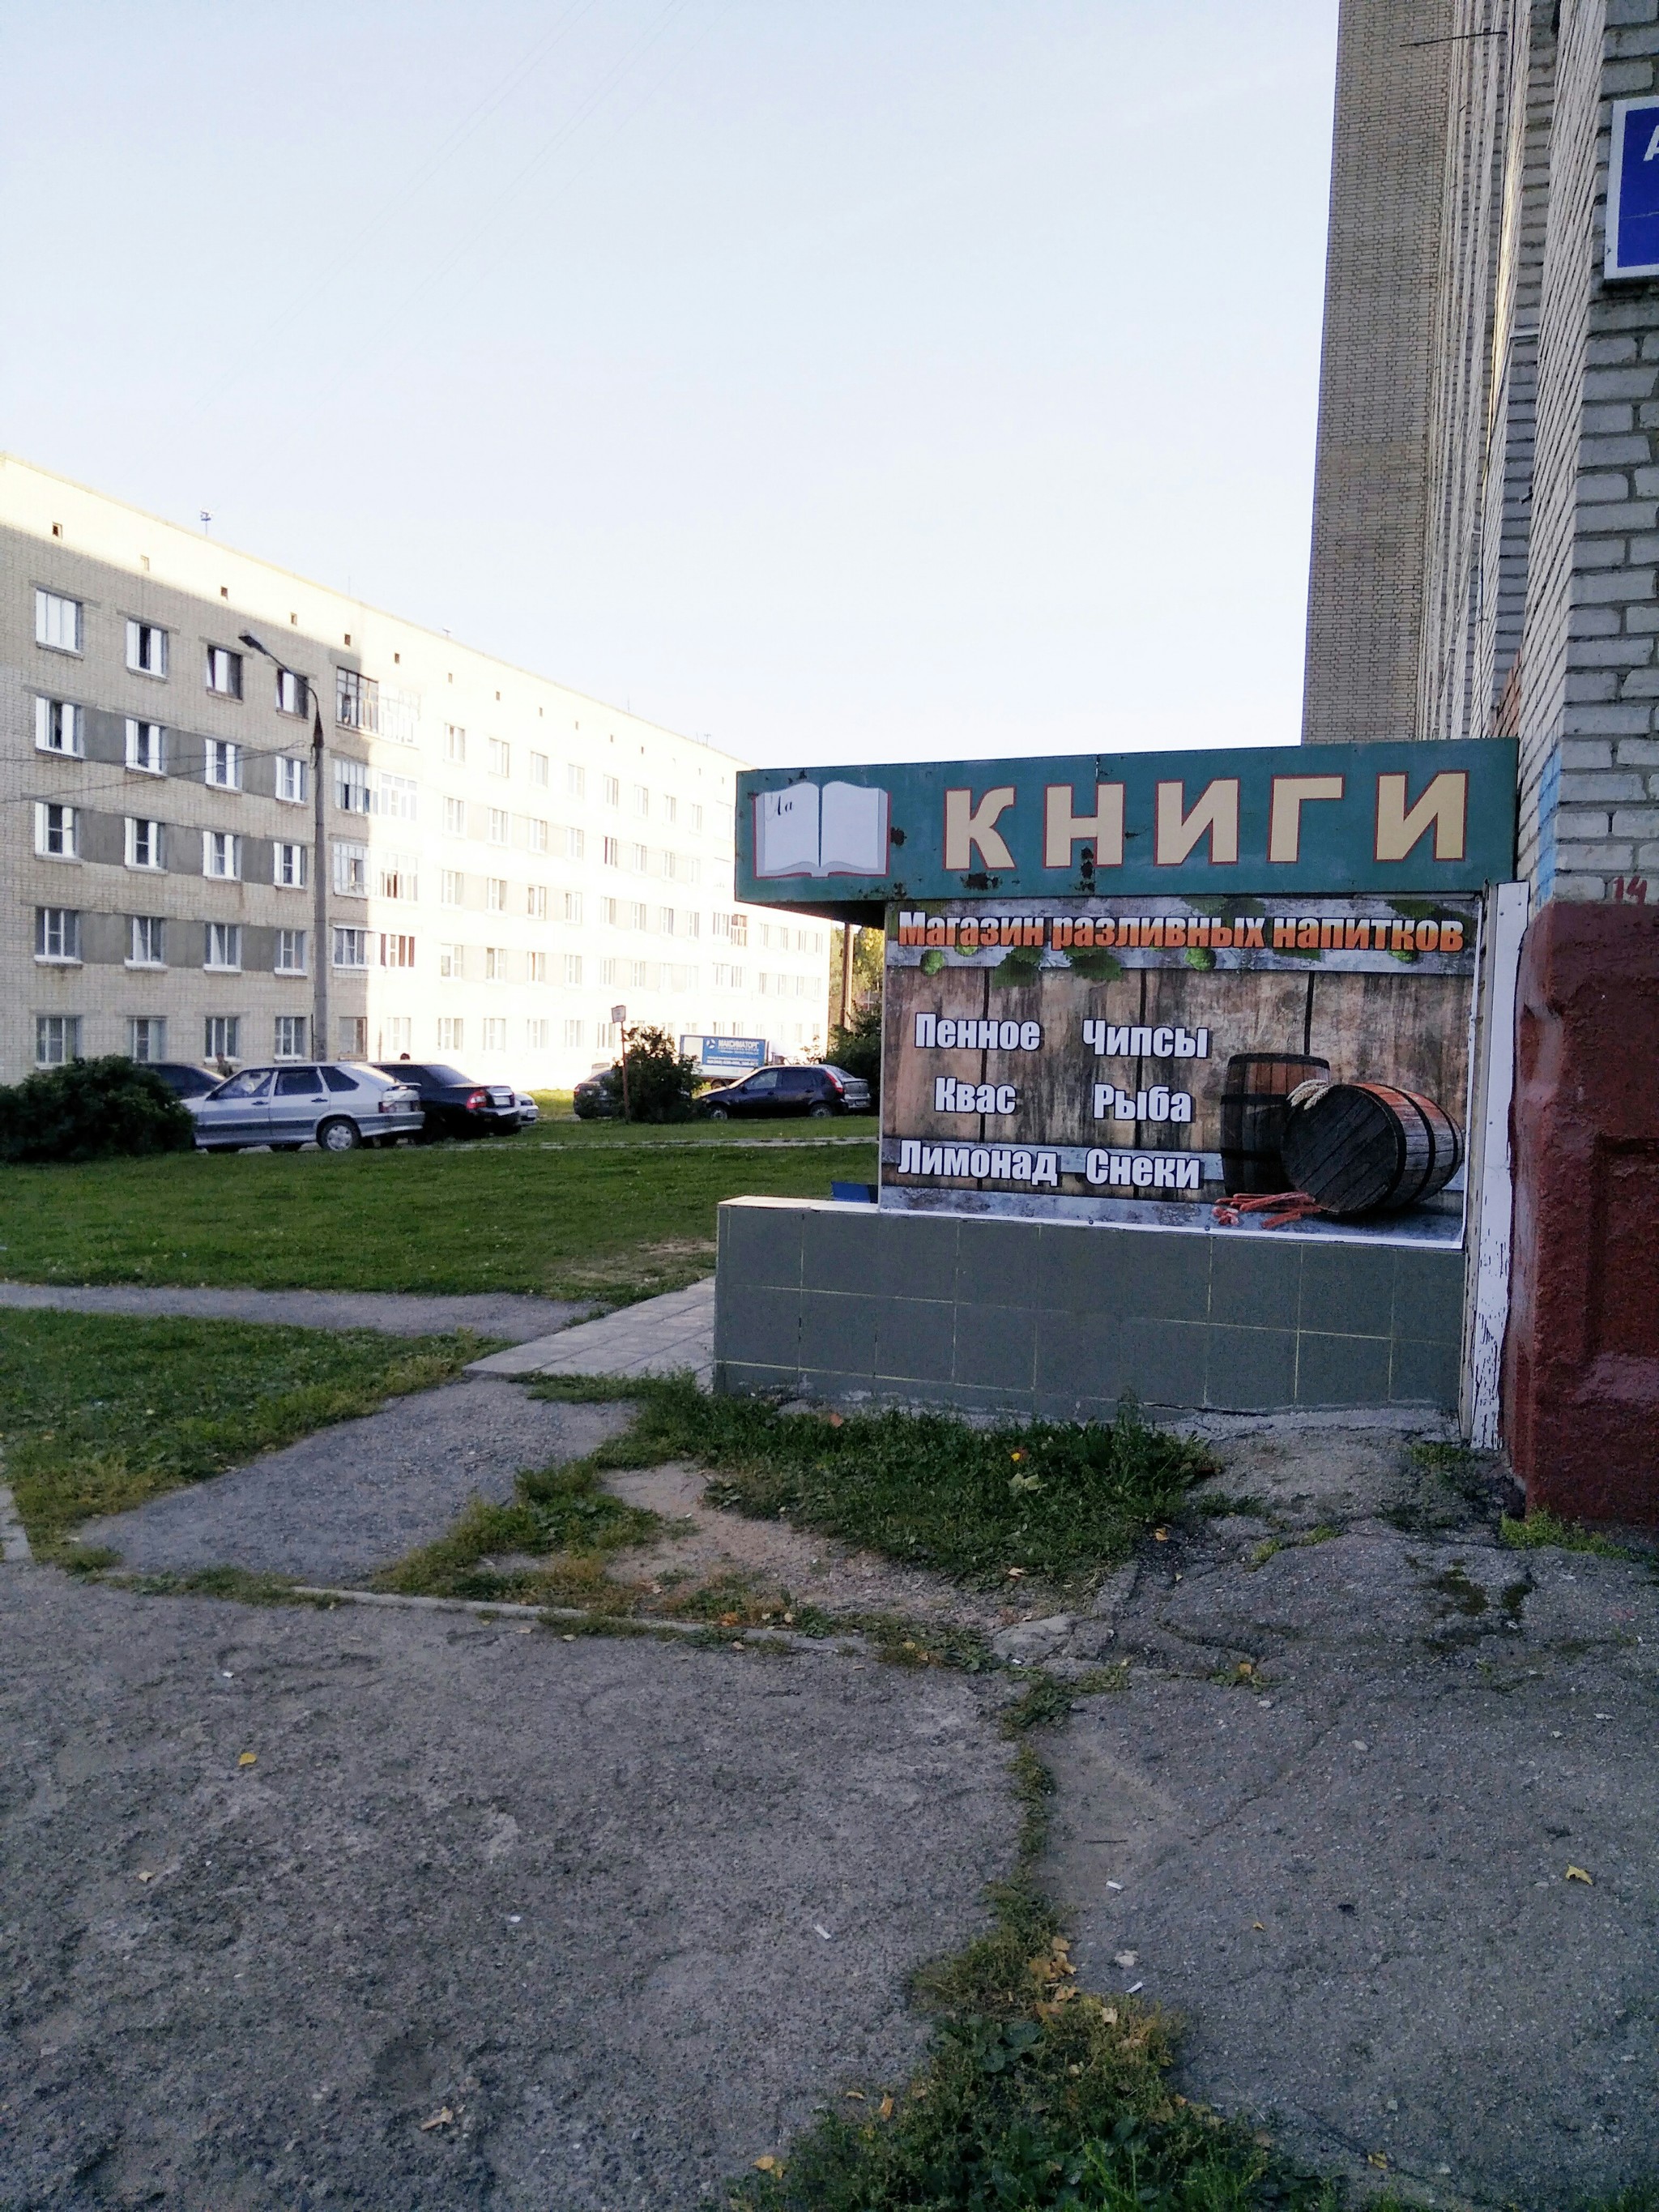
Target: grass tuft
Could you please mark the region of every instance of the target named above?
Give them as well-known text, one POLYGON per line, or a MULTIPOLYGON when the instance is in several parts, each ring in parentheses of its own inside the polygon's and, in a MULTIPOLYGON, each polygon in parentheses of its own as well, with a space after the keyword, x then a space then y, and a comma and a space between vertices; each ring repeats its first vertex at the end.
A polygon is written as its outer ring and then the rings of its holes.
POLYGON ((600 1447, 591 1462, 597 1468, 644 1468, 683 1457, 714 1470, 709 1502, 823 1532, 985 1589, 1030 1574, 1057 1581, 1092 1573, 1126 1559, 1145 1531, 1180 1514, 1193 1486, 1217 1470, 1197 1440, 1150 1426, 1127 1406, 1111 1425, 1029 1424, 979 1430, 951 1415, 893 1411, 843 1417, 785 1412, 760 1400, 708 1397, 689 1377, 659 1380, 548 1377, 533 1388, 539 1395, 587 1398, 634 1399, 640 1411, 629 1431, 600 1447))
POLYGON ((1645 1554, 1576 1522, 1566 1521, 1543 1509, 1534 1509, 1521 1519, 1504 1515, 1499 1523, 1500 1542, 1514 1550, 1562 1549, 1613 1559, 1641 1559, 1645 1554))

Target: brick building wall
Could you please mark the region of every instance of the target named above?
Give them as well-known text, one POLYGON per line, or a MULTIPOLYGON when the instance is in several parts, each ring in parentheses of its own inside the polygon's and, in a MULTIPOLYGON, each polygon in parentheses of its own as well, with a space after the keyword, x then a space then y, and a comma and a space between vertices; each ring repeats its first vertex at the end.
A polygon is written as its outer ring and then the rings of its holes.
POLYGON ((1422 611, 1427 486, 1425 461, 1450 46, 1452 0, 1346 0, 1340 13, 1303 729, 1304 742, 1355 742, 1413 736, 1422 611))

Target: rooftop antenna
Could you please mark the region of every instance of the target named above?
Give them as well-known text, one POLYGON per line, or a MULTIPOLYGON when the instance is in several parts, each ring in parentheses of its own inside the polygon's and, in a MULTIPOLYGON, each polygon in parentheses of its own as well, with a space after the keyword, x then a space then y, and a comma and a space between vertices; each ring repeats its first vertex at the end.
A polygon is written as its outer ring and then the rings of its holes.
POLYGON ((208 533, 213 517, 208 510, 201 510, 199 517, 204 533, 208 533))

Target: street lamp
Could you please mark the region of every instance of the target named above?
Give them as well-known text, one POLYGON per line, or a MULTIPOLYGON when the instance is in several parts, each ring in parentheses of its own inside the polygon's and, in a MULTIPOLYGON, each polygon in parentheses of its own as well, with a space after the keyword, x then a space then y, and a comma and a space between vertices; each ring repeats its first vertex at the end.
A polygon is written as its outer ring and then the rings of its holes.
POLYGON ((631 1119, 629 1112, 626 1029, 627 1011, 625 1004, 617 1004, 611 1010, 612 1022, 618 1027, 621 1038, 621 1060, 623 1120, 631 1119))
POLYGON ((292 676, 311 699, 313 716, 312 746, 313 814, 313 1051, 319 1060, 328 1057, 328 928, 325 837, 325 834, 324 731, 317 689, 307 675, 286 665, 249 630, 240 634, 239 643, 271 661, 278 672, 292 676))

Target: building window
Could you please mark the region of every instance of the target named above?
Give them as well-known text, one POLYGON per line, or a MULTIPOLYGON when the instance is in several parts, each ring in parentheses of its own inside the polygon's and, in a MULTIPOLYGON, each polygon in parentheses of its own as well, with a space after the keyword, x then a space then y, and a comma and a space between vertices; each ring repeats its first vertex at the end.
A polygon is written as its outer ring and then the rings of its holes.
POLYGON ((206 650, 205 670, 206 688, 210 692, 240 700, 243 695, 243 661, 240 654, 228 649, 210 647, 206 650))
POLYGON ((717 964, 714 968, 714 982, 716 988, 740 990, 744 988, 744 971, 743 967, 717 964))
POLYGON ((629 848, 629 868, 633 872, 642 875, 648 873, 648 848, 643 843, 632 843, 629 848))
POLYGON ((337 926, 333 931, 333 966, 337 969, 366 969, 368 965, 369 933, 364 928, 337 926))
POLYGON ((374 811, 385 818, 413 822, 417 818, 417 783, 414 779, 382 771, 375 780, 374 811))
POLYGON ((303 803, 308 795, 308 764, 301 758, 280 755, 276 761, 276 781, 275 796, 279 800, 289 803, 303 803))
POLYGON ((441 945, 439 948, 439 973, 441 979, 458 980, 463 978, 465 972, 465 949, 458 945, 441 945))
POLYGON ((704 827, 704 807, 699 803, 692 803, 690 807, 690 826, 695 833, 701 834, 704 827))
POLYGON ((34 808, 35 825, 35 851, 40 856, 73 859, 78 857, 78 811, 71 806, 37 802, 34 808))
POLYGON ((465 799, 452 797, 444 799, 444 826, 447 834, 457 836, 465 836, 466 830, 466 811, 465 799))
POLYGON ((378 732, 386 740, 407 745, 416 745, 419 738, 420 694, 387 686, 380 690, 378 704, 378 732))
POLYGON ((405 854, 386 853, 377 857, 377 878, 379 895, 386 899, 414 901, 419 897, 416 856, 405 854))
POLYGON ((487 878, 487 909, 493 913, 503 913, 507 912, 508 885, 506 878, 487 878))
POLYGON ((336 892, 343 896, 368 896, 368 847, 364 844, 337 842, 333 848, 333 886, 336 892))
POLYGON ((631 930, 644 931, 647 927, 648 910, 645 903, 635 902, 627 904, 627 925, 631 930))
POLYGON ((489 772, 495 775, 505 777, 510 774, 510 745, 505 741, 492 737, 488 742, 488 760, 489 772))
POLYGON ((641 961, 629 963, 629 980, 632 986, 640 988, 647 988, 650 981, 649 963, 641 961))
POLYGON ((273 847, 274 860, 273 881, 279 887, 303 888, 307 881, 307 848, 300 843, 278 842, 273 847))
POLYGON ((601 899, 599 902, 600 921, 606 926, 613 927, 619 926, 619 903, 615 898, 607 896, 601 899))
POLYGON ((581 925, 583 919, 583 894, 578 890, 568 890, 563 895, 563 919, 567 924, 581 925))
POLYGON ((490 946, 484 949, 484 971, 486 981, 504 982, 508 980, 508 955, 507 948, 490 946))
POLYGON ((564 1045, 568 1048, 578 1048, 582 1045, 584 1037, 584 1024, 580 1018, 565 1019, 562 1031, 564 1045))
POLYGON ((526 981, 536 984, 544 984, 548 979, 548 954, 542 951, 531 951, 526 953, 526 981))
POLYGON ((336 756, 334 762, 334 792, 336 810, 368 816, 372 811, 372 805, 368 770, 364 763, 336 756))
POLYGON ((507 1024, 505 1018, 485 1018, 482 1023, 482 1048, 486 1052, 504 1052, 507 1048, 507 1024))
POLYGON ((240 971, 241 967, 241 927, 239 924, 210 923, 205 926, 204 967, 212 969, 240 971))
POLYGON ((578 799, 586 799, 586 775, 585 767, 574 763, 566 763, 565 787, 567 795, 578 799))
POLYGON ((570 860, 580 861, 585 859, 585 831, 580 828, 565 828, 560 831, 560 849, 563 856, 570 860))
POLYGON ((649 788, 641 785, 633 785, 630 789, 631 811, 635 816, 642 818, 648 817, 650 804, 649 788))
POLYGON ((460 1017, 439 1018, 437 1024, 439 1050, 446 1052, 459 1052, 463 1049, 465 1042, 465 1023, 460 1017))
POLYGON ((81 1056, 81 1018, 77 1016, 50 1014, 35 1017, 35 1065, 43 1068, 64 1066, 81 1056))
POLYGON ((526 1048, 530 1052, 543 1052, 548 1048, 550 1025, 547 1018, 531 1018, 526 1022, 526 1048))
POLYGON ((306 1016, 298 1014, 279 1014, 275 1017, 273 1056, 277 1059, 303 1059, 307 1056, 308 1022, 306 1016))
POLYGON ((465 902, 465 876, 460 871, 443 870, 441 875, 441 903, 452 907, 461 907, 465 902))
POLYGON ((493 845, 504 846, 509 842, 510 821, 507 811, 492 808, 489 811, 489 840, 493 845))
POLYGON ((607 775, 602 778, 602 796, 604 805, 611 808, 619 808, 621 802, 621 789, 619 779, 612 775, 607 775))
POLYGON ((38 750, 73 757, 83 757, 84 735, 84 713, 80 705, 37 696, 35 702, 35 744, 38 750))
POLYGON ((125 817, 125 863, 130 867, 160 871, 164 866, 164 826, 160 821, 143 817, 125 817))
POLYGON ((603 987, 614 987, 619 981, 620 963, 612 957, 602 961, 600 967, 600 981, 603 987))
POLYGON ((447 762, 456 764, 464 764, 466 758, 466 734, 464 727, 446 724, 445 737, 445 757, 447 762))
POLYGON ((209 785, 227 789, 240 789, 242 781, 242 748, 231 743, 209 738, 204 743, 204 780, 209 785))
POLYGON ((602 840, 602 865, 610 867, 620 867, 620 842, 614 837, 607 836, 602 840))
POLYGON ((167 630, 150 623, 131 619, 126 622, 126 663, 128 670, 164 678, 168 674, 169 640, 167 630))
POLYGON ((131 770, 155 775, 165 774, 165 737, 162 725, 128 718, 125 722, 125 765, 131 770))
POLYGON ((210 1060, 234 1061, 240 1058, 240 1017, 234 1015, 209 1015, 204 1020, 204 1056, 210 1060))
POLYGON ((580 953, 567 953, 563 957, 563 979, 567 987, 576 988, 583 983, 583 958, 580 953))
POLYGON ((306 973, 307 934, 304 930, 281 928, 276 932, 275 972, 281 975, 302 975, 306 973))
POLYGON ((529 885, 526 890, 526 910, 529 918, 544 921, 548 918, 548 891, 544 885, 529 885))
POLYGON ((384 1049, 381 1057, 407 1056, 412 1046, 412 1018, 405 1015, 387 1017, 384 1021, 382 1033, 384 1049))
POLYGON ((130 916, 129 964, 143 967, 160 967, 165 965, 165 921, 162 916, 130 916))
POLYGON ((662 802, 663 820, 670 824, 677 824, 679 817, 679 808, 678 798, 672 795, 665 794, 662 802))
POLYGON ((532 853, 544 854, 549 850, 549 824, 544 819, 531 818, 528 823, 528 846, 532 853))
POLYGON ((38 961, 77 963, 80 959, 80 913, 76 910, 47 907, 35 908, 35 957, 38 961))
POLYGON ((380 724, 378 682, 347 668, 336 668, 336 718, 337 726, 377 734, 380 724))
POLYGON ((224 879, 240 879, 240 839, 233 833, 208 830, 203 833, 203 872, 205 877, 224 879))
POLYGON ((129 1056, 138 1064, 154 1064, 166 1060, 166 1021, 161 1017, 132 1018, 129 1023, 129 1056))
POLYGON ((609 1021, 595 1024, 594 1038, 595 1045, 599 1048, 614 1048, 622 1042, 622 1026, 618 1024, 609 1021))
POLYGON ((278 712, 296 716, 304 712, 306 686, 303 679, 296 672, 279 668, 276 672, 276 704, 278 712))
POLYGON ((725 939, 738 947, 746 946, 748 939, 748 919, 746 915, 715 913, 711 919, 712 933, 716 939, 725 939))
POLYGON ((363 1016, 346 1016, 337 1018, 338 1057, 343 1060, 365 1058, 367 1054, 367 1018, 363 1016))
POLYGON ((530 757, 530 772, 531 781, 533 785, 545 787, 550 784, 550 763, 548 755, 532 751, 530 757))
POLYGON ((35 593, 35 642, 54 650, 77 653, 82 651, 83 630, 82 605, 78 600, 37 587, 35 593))
POLYGON ((676 933, 676 911, 671 908, 658 908, 657 912, 657 928, 659 933, 672 936, 676 933))
POLYGON ((380 965, 384 968, 410 969, 416 965, 415 937, 407 934, 381 933, 379 941, 380 965))

